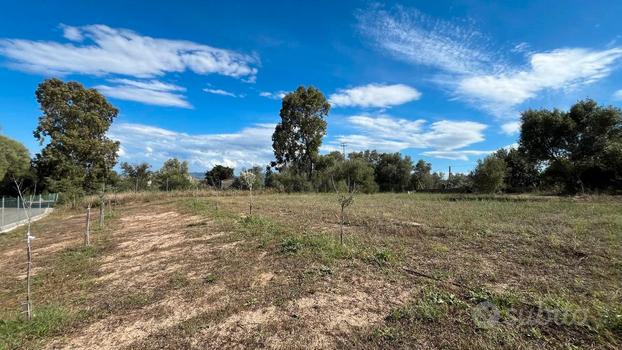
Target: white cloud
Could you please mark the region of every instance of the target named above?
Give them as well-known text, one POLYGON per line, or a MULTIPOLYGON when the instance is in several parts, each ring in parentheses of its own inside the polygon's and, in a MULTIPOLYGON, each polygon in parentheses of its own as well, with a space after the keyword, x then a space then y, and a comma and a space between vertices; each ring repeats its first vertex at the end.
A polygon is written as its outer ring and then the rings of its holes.
POLYGON ((501 130, 505 133, 509 135, 511 135, 515 134, 519 132, 521 127, 521 122, 519 121, 515 121, 511 122, 505 123, 501 125, 501 130))
POLYGON ((366 116, 354 116, 347 118, 351 125, 360 131, 360 134, 340 135, 323 149, 328 150, 336 149, 340 143, 348 143, 348 149, 355 150, 375 149, 384 152, 395 152, 410 148, 421 149, 432 149, 430 155, 438 154, 442 156, 463 152, 458 159, 462 159, 471 153, 476 156, 481 151, 461 150, 463 148, 485 140, 483 133, 487 126, 480 123, 468 121, 456 121, 444 120, 434 122, 428 125, 425 120, 409 120, 396 118, 385 115, 376 117, 366 116))
POLYGON ((622 89, 617 91, 613 94, 613 97, 615 100, 622 101, 622 89))
POLYGON ((435 67, 447 72, 464 74, 481 71, 485 67, 494 63, 493 57, 482 47, 482 43, 486 43, 487 39, 471 26, 461 26, 450 22, 432 18, 416 10, 407 10, 401 7, 396 7, 391 11, 376 6, 369 10, 360 13, 358 17, 358 26, 360 31, 372 41, 381 50, 395 57, 411 63, 435 67))
POLYGON ((239 169, 256 165, 267 165, 273 158, 271 137, 275 127, 275 124, 257 124, 243 129, 234 133, 212 134, 200 134, 194 135, 169 130, 149 125, 126 123, 114 123, 109 131, 109 135, 112 139, 120 141, 125 153, 120 160, 131 162, 145 161, 157 168, 167 159, 174 157, 189 161, 191 169, 195 171, 204 171, 218 164, 234 167, 239 169))
POLYGON ((0 54, 8 58, 12 66, 23 70, 47 74, 83 74, 99 76, 115 74, 144 78, 159 76, 173 72, 182 72, 189 70, 199 74, 217 74, 250 80, 254 80, 257 70, 254 66, 258 63, 257 59, 253 56, 183 40, 160 39, 141 35, 131 30, 112 28, 105 25, 90 25, 79 27, 73 27, 62 25, 64 37, 74 42, 72 43, 63 43, 51 41, 38 41, 18 39, 0 39, 0 54))
POLYGON ((118 84, 122 85, 126 85, 143 89, 163 91, 185 91, 186 88, 172 84, 163 82, 156 80, 143 81, 139 81, 127 79, 108 79, 109 82, 118 84))
POLYGON ((527 100, 536 97, 538 93, 546 89, 557 90, 567 90, 595 82, 609 75, 613 69, 612 64, 622 56, 622 48, 615 48, 610 50, 597 51, 585 49, 561 49, 543 53, 537 53, 530 56, 528 68, 515 70, 508 73, 475 75, 463 79, 457 83, 457 93, 464 98, 473 100, 497 116, 501 116, 513 113, 513 108, 527 100))
POLYGON ((444 159, 455 160, 461 160, 465 161, 469 160, 469 157, 478 157, 483 155, 487 155, 494 152, 494 151, 467 150, 451 150, 449 151, 428 151, 420 153, 425 156, 444 159))
POLYGON ((161 82, 156 80, 144 81, 138 81, 126 79, 110 79, 109 82, 115 85, 99 85, 94 87, 105 95, 114 98, 138 102, 152 105, 176 107, 187 108, 192 108, 183 95, 177 93, 185 90, 185 88, 175 85, 161 82))
POLYGON ((203 91, 208 93, 213 94, 225 96, 233 97, 237 97, 239 96, 233 93, 220 89, 204 88, 203 91))
POLYGON ((63 36, 67 39, 73 41, 82 41, 84 38, 79 28, 62 24, 61 23, 60 27, 63 31, 63 36))
POLYGON ((259 93, 259 96, 268 98, 276 100, 280 100, 284 98, 289 92, 288 91, 280 90, 275 92, 270 92, 264 91, 259 93))
POLYGON ((420 98, 421 93, 412 87, 402 84, 387 85, 385 84, 367 84, 369 85, 360 86, 348 89, 342 89, 335 93, 330 95, 329 100, 332 106, 339 107, 350 107, 354 106, 361 107, 388 107, 403 104, 420 98))

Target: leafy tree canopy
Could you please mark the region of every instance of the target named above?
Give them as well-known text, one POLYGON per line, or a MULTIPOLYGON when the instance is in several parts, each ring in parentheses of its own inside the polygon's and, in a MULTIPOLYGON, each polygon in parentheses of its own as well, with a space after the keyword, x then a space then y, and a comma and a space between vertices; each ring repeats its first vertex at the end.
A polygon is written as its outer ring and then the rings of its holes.
POLYGON ((6 178, 13 178, 18 179, 25 175, 29 171, 30 165, 30 156, 28 151, 24 145, 10 138, 0 135, 0 181, 6 178))
POLYGON ((473 186, 475 190, 479 192, 492 193, 500 191, 503 187, 506 170, 506 164, 504 160, 495 155, 491 155, 481 160, 479 160, 477 165, 471 176, 473 180, 473 186))
POLYGON ((330 106, 325 97, 319 90, 311 86, 307 88, 301 86, 283 98, 280 114, 281 120, 277 125, 272 137, 274 154, 276 159, 274 165, 279 168, 292 167, 310 178, 319 154, 319 148, 326 133, 327 124, 325 119, 329 112, 330 106))
POLYGON ((622 172, 620 166, 620 158, 622 146, 622 114, 620 108, 599 106, 595 101, 587 99, 574 104, 568 112, 557 110, 529 110, 523 113, 520 141, 520 147, 530 161, 538 162, 538 166, 545 168, 544 175, 546 181, 561 183, 566 191, 571 192, 588 189, 622 188, 622 172))
POLYGON ((156 177, 160 190, 180 190, 189 189, 193 183, 192 178, 189 173, 188 162, 186 161, 181 162, 175 157, 164 162, 162 168, 156 173, 156 177))
POLYGON ((108 139, 106 133, 119 112, 97 90, 84 88, 79 82, 64 82, 58 79, 50 79, 42 82, 36 90, 36 97, 43 113, 34 132, 35 138, 42 144, 47 143, 34 162, 39 177, 54 191, 63 191, 92 192, 99 189, 100 184, 105 182, 116 162, 119 143, 108 139))
POLYGON ((126 187, 135 191, 141 191, 146 190, 149 186, 149 182, 153 173, 150 171, 151 165, 145 162, 133 165, 126 162, 121 163, 122 175, 128 182, 126 187))

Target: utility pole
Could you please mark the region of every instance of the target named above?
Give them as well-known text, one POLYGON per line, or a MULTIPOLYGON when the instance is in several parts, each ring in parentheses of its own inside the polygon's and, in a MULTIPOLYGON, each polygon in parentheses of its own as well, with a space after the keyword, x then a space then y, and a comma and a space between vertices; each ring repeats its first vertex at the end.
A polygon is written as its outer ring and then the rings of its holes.
POLYGON ((451 166, 450 165, 448 171, 447 188, 450 188, 451 187, 451 183, 450 182, 452 174, 451 170, 451 166))
POLYGON ((345 160, 346 156, 346 149, 347 143, 343 142, 341 143, 342 153, 342 154, 345 160))

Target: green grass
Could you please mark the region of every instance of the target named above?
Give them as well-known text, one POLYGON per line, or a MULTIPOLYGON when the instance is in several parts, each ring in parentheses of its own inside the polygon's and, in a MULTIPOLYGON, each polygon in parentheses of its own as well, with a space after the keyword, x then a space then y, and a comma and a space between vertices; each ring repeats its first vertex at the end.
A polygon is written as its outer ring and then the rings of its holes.
POLYGON ((16 349, 21 348, 24 342, 31 341, 36 342, 36 340, 44 338, 51 335, 57 334, 64 326, 70 322, 72 315, 64 307, 57 305, 43 305, 35 308, 33 317, 30 321, 23 315, 4 316, 0 321, 0 349, 16 349))

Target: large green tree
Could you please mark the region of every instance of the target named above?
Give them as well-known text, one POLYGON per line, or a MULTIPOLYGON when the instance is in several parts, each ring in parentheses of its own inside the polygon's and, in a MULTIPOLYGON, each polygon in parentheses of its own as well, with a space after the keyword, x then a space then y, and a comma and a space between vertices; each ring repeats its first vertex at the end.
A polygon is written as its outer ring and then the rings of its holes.
POLYGON ((400 153, 381 153, 375 168, 375 180, 379 187, 380 191, 389 191, 398 192, 403 191, 409 188, 411 179, 411 174, 413 170, 413 166, 411 158, 408 156, 402 157, 400 153))
POLYGON ((478 160, 478 163, 471 175, 474 189, 478 192, 493 193, 500 191, 503 187, 507 167, 505 161, 501 158, 494 154, 488 156, 482 160, 478 160))
POLYGON ((18 179, 25 175, 29 171, 30 165, 30 158, 29 153, 25 146, 17 141, 4 136, 0 135, 0 181, 6 178, 12 181, 12 179, 18 179))
POLYGON ((192 186, 193 180, 189 173, 188 161, 180 161, 176 158, 172 158, 166 161, 165 161, 161 169, 155 174, 160 190, 183 190, 188 189, 192 186))
POLYGON ((560 184, 568 193, 588 189, 595 190, 617 188, 622 189, 622 173, 619 162, 622 146, 622 113, 619 108, 599 106, 595 101, 588 99, 575 103, 568 112, 557 110, 529 110, 523 113, 520 141, 520 146, 528 158, 543 168, 545 181, 560 184))
POLYGON ((35 159, 35 167, 40 178, 52 191, 67 192, 95 192, 105 182, 117 160, 118 143, 108 138, 106 133, 119 112, 97 90, 86 88, 78 82, 64 82, 58 79, 51 79, 41 82, 36 91, 36 96, 43 114, 34 133, 36 139, 45 146, 35 159))
POLYGON ((503 159, 506 165, 506 172, 504 180, 504 186, 506 191, 513 192, 523 192, 533 190, 539 185, 539 176, 540 176, 536 162, 530 160, 526 155, 523 149, 519 148, 513 148, 509 149, 500 149, 495 154, 496 157, 503 159))
POLYGON ((329 112, 330 106, 325 97, 319 90, 311 86, 307 88, 300 86, 293 92, 288 94, 283 98, 280 113, 281 121, 277 125, 272 137, 274 154, 276 159, 274 165, 280 168, 293 168, 309 177, 313 174, 314 165, 317 160, 322 139, 326 133, 327 124, 325 119, 329 112))
POLYGON ((207 171, 205 175, 205 179, 208 185, 217 187, 221 187, 222 181, 233 178, 234 174, 234 168, 229 167, 221 165, 215 165, 211 170, 207 171))

